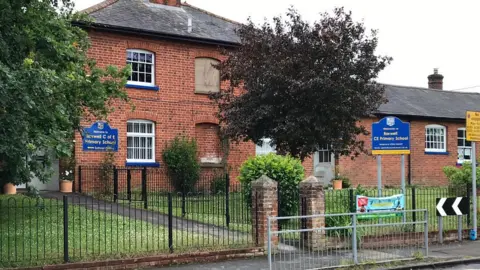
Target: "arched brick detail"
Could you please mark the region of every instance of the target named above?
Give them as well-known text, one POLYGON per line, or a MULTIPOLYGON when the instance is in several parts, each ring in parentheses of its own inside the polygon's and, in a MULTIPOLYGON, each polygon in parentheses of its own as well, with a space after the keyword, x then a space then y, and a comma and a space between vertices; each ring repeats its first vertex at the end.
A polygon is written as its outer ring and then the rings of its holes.
POLYGON ((135 112, 131 112, 127 113, 127 120, 135 119, 148 120, 155 122, 157 122, 158 116, 158 115, 159 114, 150 112, 142 111, 133 111, 135 112))
POLYGON ((159 44, 135 40, 130 40, 128 41, 127 42, 127 49, 141 49, 150 51, 155 52, 159 51, 161 49, 161 45, 159 44))
POLYGON ((204 123, 207 123, 219 125, 219 121, 218 118, 213 115, 203 114, 196 114, 194 117, 195 126, 196 125, 204 123))

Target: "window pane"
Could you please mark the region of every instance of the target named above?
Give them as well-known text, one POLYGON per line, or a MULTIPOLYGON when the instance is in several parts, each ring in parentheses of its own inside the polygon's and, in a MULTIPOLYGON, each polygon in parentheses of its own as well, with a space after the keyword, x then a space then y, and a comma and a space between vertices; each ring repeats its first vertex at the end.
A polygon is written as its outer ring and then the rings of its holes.
POLYGON ((471 147, 471 142, 466 140, 465 141, 465 146, 470 147, 471 147))
POLYGON ((141 62, 145 62, 145 60, 146 58, 144 53, 140 53, 139 57, 140 56, 139 60, 140 59, 139 61, 141 62))
POLYGON ((133 138, 131 137, 127 137, 127 148, 132 148, 133 146, 133 138))
POLYGON ((137 133, 139 132, 139 123, 134 123, 134 132, 137 133))
POLYGON ((139 64, 139 71, 141 72, 145 72, 145 64, 139 64))
POLYGON ((152 78, 151 74, 146 74, 145 82, 152 83, 152 78))
POLYGON ((145 82, 145 74, 143 73, 139 73, 139 82, 145 82))
POLYGON ((464 142, 463 139, 458 139, 457 141, 457 145, 460 146, 464 146, 464 142))
POLYGON ((137 63, 133 63, 132 66, 132 71, 138 71, 138 64, 137 63))
POLYGON ((145 123, 141 123, 140 126, 140 133, 146 133, 146 124, 145 123))
POLYGON ((152 126, 154 125, 150 124, 147 124, 147 133, 151 133, 149 134, 153 133, 152 126))
POLYGON ((127 132, 132 132, 133 131, 133 127, 132 123, 127 123, 127 132))
POLYGON ((151 73, 152 71, 152 66, 148 64, 145 65, 146 71, 147 73, 151 73))
POLYGON ((131 81, 138 81, 138 73, 134 72, 132 74, 131 81))
POLYGON ((133 61, 138 61, 139 57, 139 53, 134 52, 133 55, 133 61))
POLYGON ((460 138, 464 137, 463 134, 463 130, 458 130, 457 133, 457 137, 460 138))
POLYGON ((153 54, 147 54, 146 58, 146 62, 149 63, 153 63, 153 54))
POLYGON ((132 59, 132 52, 127 52, 127 61, 131 61, 132 59))

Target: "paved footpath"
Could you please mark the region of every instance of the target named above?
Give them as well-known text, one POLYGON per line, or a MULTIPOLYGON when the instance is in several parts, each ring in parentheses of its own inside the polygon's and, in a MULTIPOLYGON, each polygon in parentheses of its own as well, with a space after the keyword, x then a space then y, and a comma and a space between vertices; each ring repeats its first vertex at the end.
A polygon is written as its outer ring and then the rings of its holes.
MULTIPOLYGON (((239 269, 260 270, 268 269, 267 257, 261 257, 257 258, 235 260, 223 262, 203 264, 195 264, 178 266, 174 266, 163 268, 151 268, 154 269, 190 270, 198 269, 199 270, 235 270, 239 269)), ((429 256, 430 258, 449 259, 456 259, 480 257, 480 240, 473 242, 467 240, 461 243, 453 243, 442 245, 431 245, 429 256)), ((480 269, 480 264, 476 264, 466 265, 462 265, 451 267, 442 268, 444 269, 461 270, 480 269)), ((436 267, 436 269, 443 269, 440 267, 436 267)))

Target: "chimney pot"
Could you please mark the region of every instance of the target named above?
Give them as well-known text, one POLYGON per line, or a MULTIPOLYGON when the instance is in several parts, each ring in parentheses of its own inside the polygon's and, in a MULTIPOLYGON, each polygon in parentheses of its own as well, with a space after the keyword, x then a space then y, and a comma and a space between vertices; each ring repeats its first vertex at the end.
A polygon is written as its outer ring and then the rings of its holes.
POLYGON ((443 80, 444 76, 440 74, 439 73, 438 68, 434 68, 434 70, 433 74, 429 75, 428 78, 428 88, 430 89, 443 90, 443 80))
POLYGON ((160 4, 171 6, 175 6, 179 7, 181 4, 181 0, 149 0, 151 3, 160 4))

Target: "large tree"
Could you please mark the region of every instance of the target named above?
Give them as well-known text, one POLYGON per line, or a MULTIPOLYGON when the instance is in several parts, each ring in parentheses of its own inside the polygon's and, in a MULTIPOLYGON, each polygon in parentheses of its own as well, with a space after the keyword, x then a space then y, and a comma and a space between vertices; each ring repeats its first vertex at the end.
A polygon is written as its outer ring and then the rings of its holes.
POLYGON ((116 99, 127 100, 127 96, 123 88, 129 73, 126 68, 119 70, 113 67, 102 69, 97 68, 94 61, 88 58, 87 53, 89 46, 88 36, 85 31, 71 24, 71 20, 86 19, 82 15, 74 14, 72 0, 0 0, 0 8, 2 15, 0 19, 0 184, 11 182, 17 184, 29 182, 33 174, 45 182, 49 177, 50 171, 44 169, 49 167, 52 158, 71 155, 73 145, 74 131, 80 129, 81 119, 87 115, 93 118, 103 118, 113 109, 112 104, 116 99))
POLYGON ((227 59, 218 66, 221 72, 223 81, 227 81, 227 88, 212 96, 217 101, 219 108, 219 116, 225 135, 234 140, 251 140, 258 144, 264 138, 271 138, 278 151, 302 158, 306 157, 325 145, 331 145, 336 153, 345 155, 358 154, 364 150, 362 141, 358 139, 360 134, 367 134, 366 128, 358 124, 358 120, 374 112, 384 100, 384 88, 374 82, 377 75, 390 62, 392 58, 375 54, 378 41, 375 30, 368 33, 363 23, 353 21, 350 13, 341 8, 335 9, 333 13, 322 14, 319 21, 309 24, 292 8, 287 13, 287 20, 277 17, 273 19, 273 23, 266 22, 259 26, 249 20, 247 24, 240 26, 237 32, 241 41, 239 48, 225 52, 227 59))

